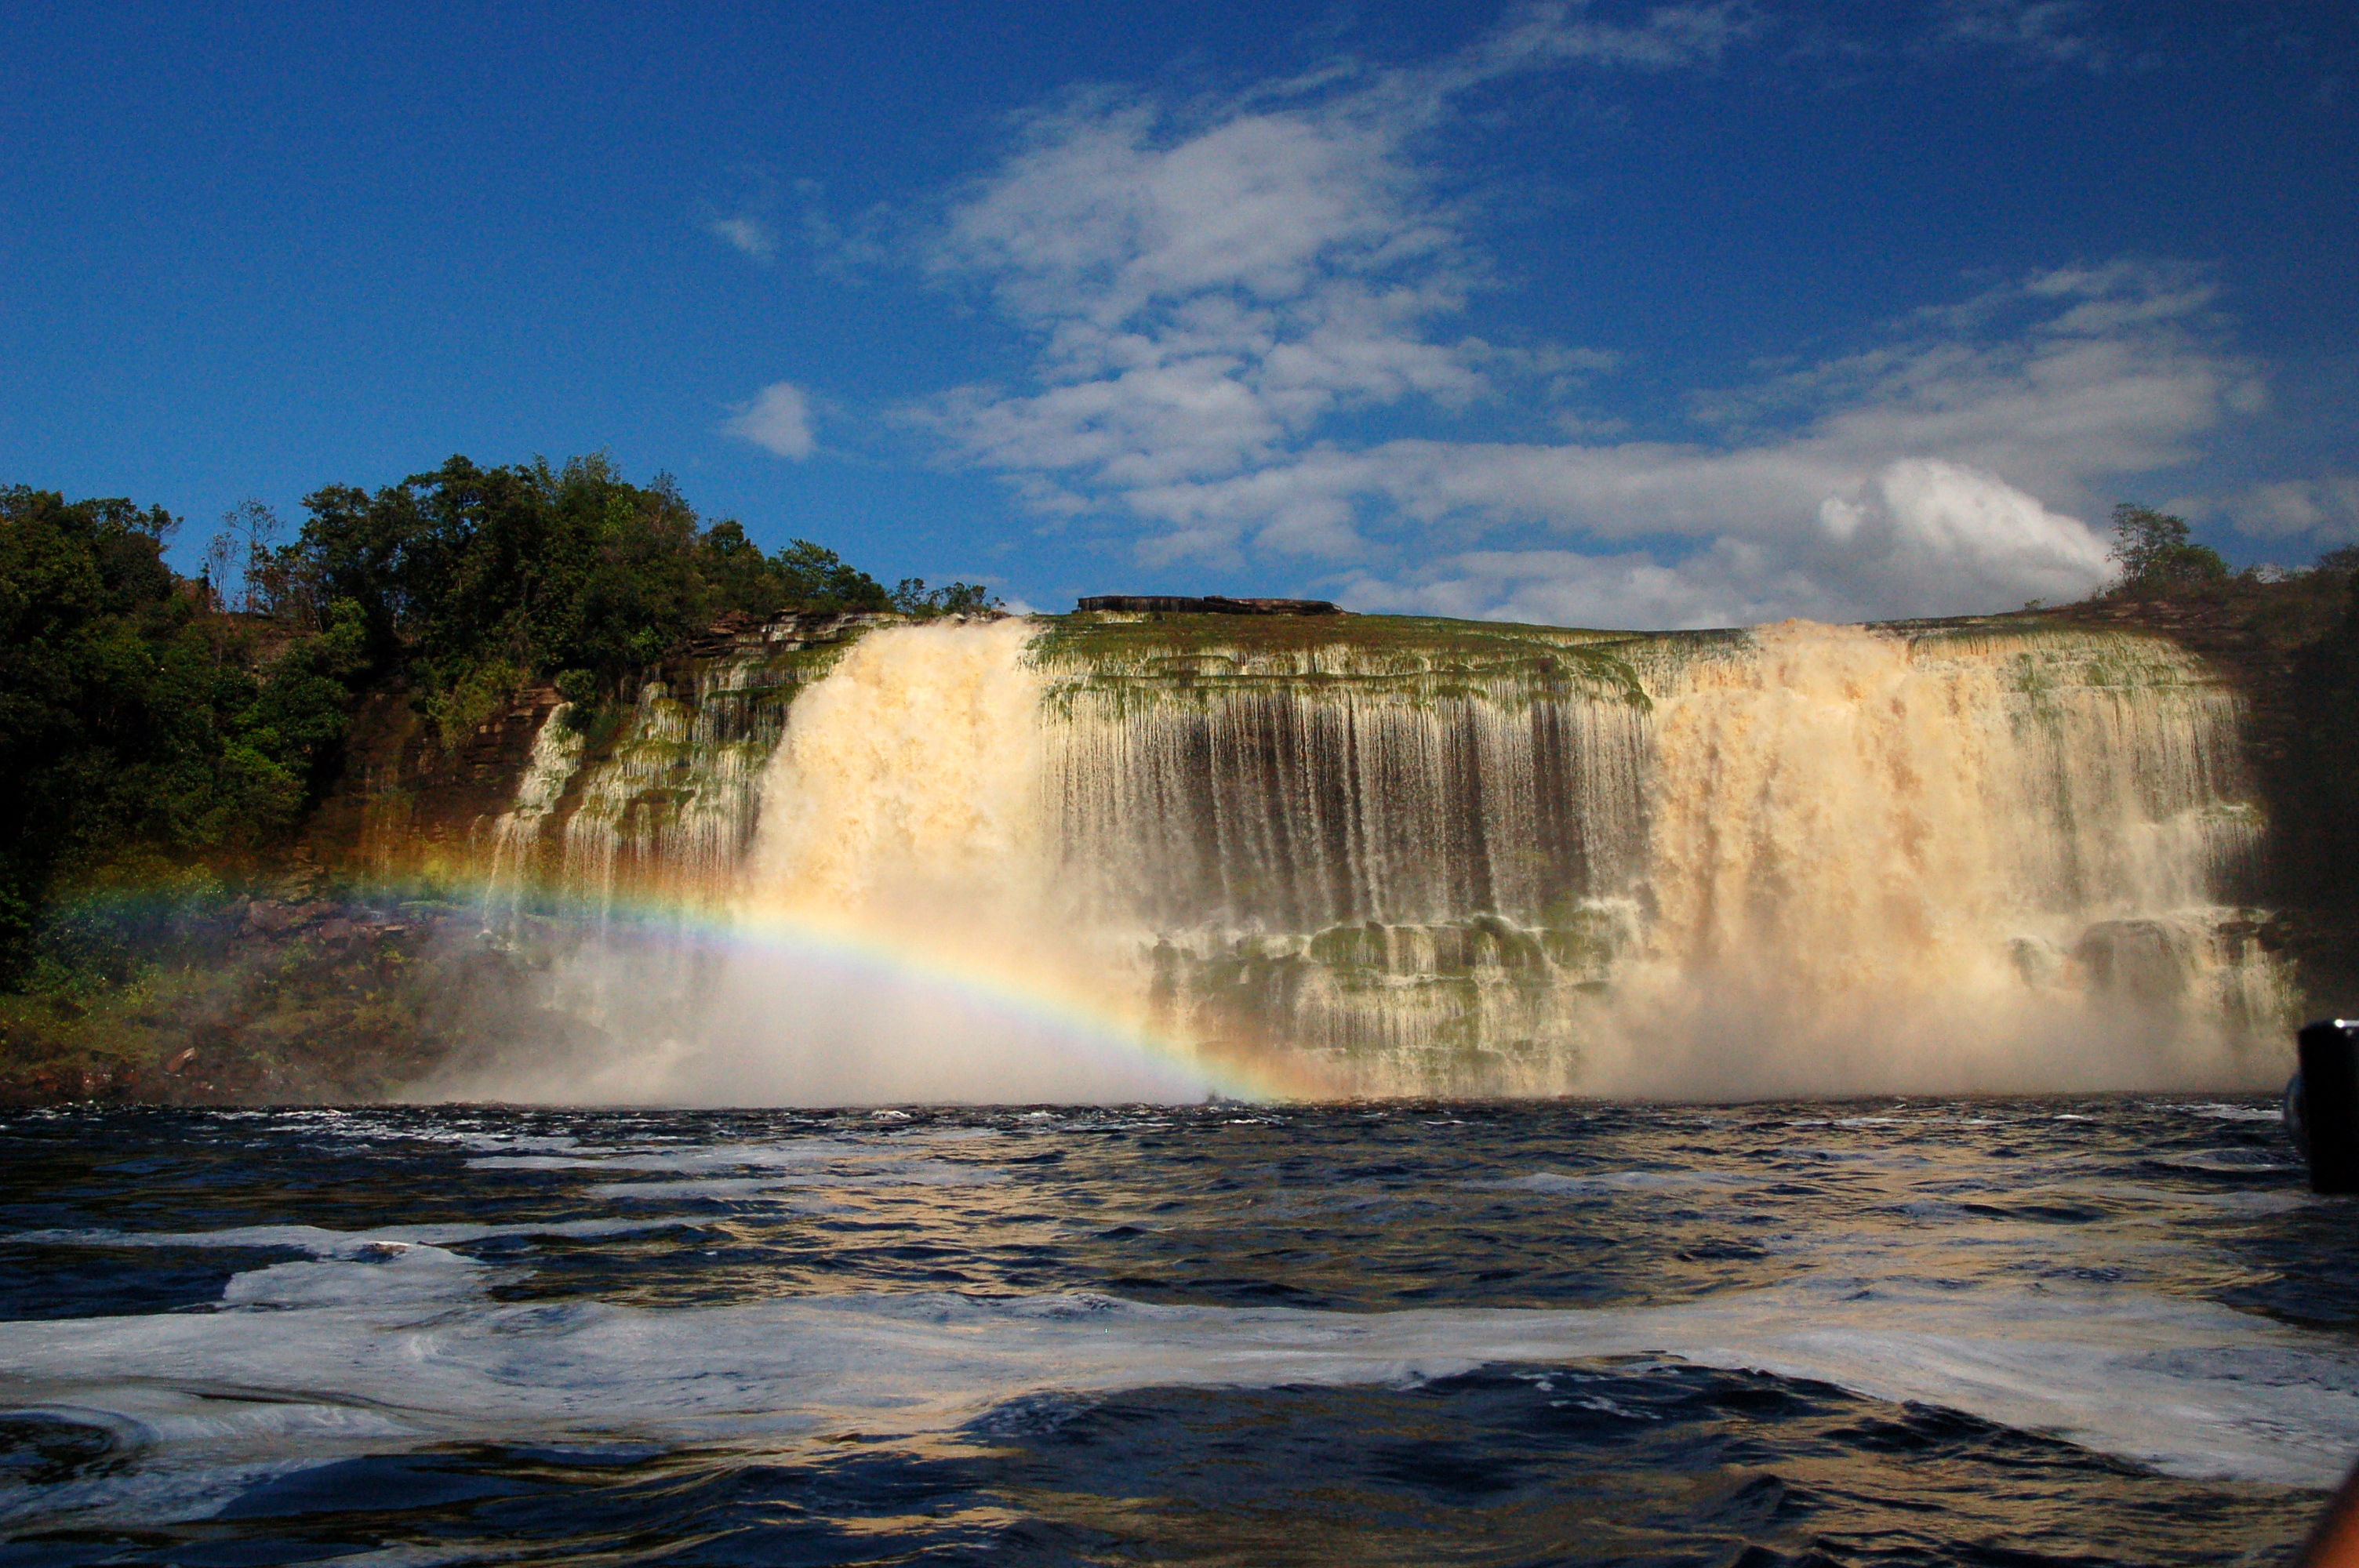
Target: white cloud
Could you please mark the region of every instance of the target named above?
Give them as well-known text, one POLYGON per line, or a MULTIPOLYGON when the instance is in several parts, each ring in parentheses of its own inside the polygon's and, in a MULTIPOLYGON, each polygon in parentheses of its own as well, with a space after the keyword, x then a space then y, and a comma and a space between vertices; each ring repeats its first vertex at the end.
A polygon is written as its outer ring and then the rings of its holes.
POLYGON ((941 275, 984 279, 1002 312, 1041 335, 1038 391, 968 386, 921 413, 969 460, 1007 472, 1060 471, 1118 488, 1232 473, 1268 461, 1331 415, 1422 397, 1457 406, 1493 393, 1501 377, 1565 381, 1613 362, 1598 351, 1438 341, 1430 329, 1484 282, 1484 270, 1409 146, 1459 92, 1506 76, 1574 59, 1653 70, 1713 59, 1749 28, 1734 5, 1658 6, 1634 27, 1589 21, 1576 6, 1531 6, 1466 53, 1429 70, 1368 72, 1344 67, 1212 104, 1173 105, 1107 92, 1077 94, 1027 120, 1014 155, 954 207, 934 264, 941 275))
POLYGON ((764 386, 751 402, 736 407, 732 416, 721 427, 723 433, 750 441, 780 457, 794 460, 807 460, 816 449, 808 395, 793 384, 784 381, 764 386))
MULTIPOLYGON (((2085 593, 2107 574, 2103 545, 2072 514, 2103 508, 2116 480, 2187 461, 2200 436, 2261 396, 2251 369, 2226 351, 2207 275, 2190 267, 2130 260, 2042 272, 1910 318, 1869 348, 1694 400, 1692 430, 1672 439, 1624 439, 1614 420, 1550 411, 1549 402, 1618 367, 1614 354, 1561 345, 1502 348, 1449 331, 1451 319, 1494 281, 1434 150, 1455 93, 1515 73, 1569 65, 1648 69, 1709 64, 1747 35, 1744 11, 1666 7, 1620 29, 1559 7, 1527 11, 1465 52, 1431 68, 1378 73, 1343 67, 1218 102, 1179 104, 1105 92, 1073 96, 1031 117, 1006 159, 954 203, 933 263, 942 276, 981 283, 997 311, 1035 336, 1029 384, 956 388, 915 413, 962 462, 1000 474, 1044 514, 1111 518, 1147 563, 1316 566, 1355 604, 1622 623, 1734 622, 1799 613, 1854 618, 1985 610, 2085 593), (1570 438, 1521 442, 1463 438, 1466 414, 1516 409, 1570 438), (1377 411, 1442 433, 1353 443, 1349 418, 1377 411)), ((2017 6, 2017 28, 2056 28, 2017 6)))
POLYGON ((775 259, 777 250, 777 238, 765 219, 749 212, 709 220, 706 224, 707 232, 752 259, 766 265, 775 259))
POLYGON ((1944 0, 1936 8, 1935 43, 1940 46, 1972 46, 2009 51, 2041 64, 2075 67, 2096 72, 2105 71, 2112 63, 2111 52, 2088 23, 2088 6, 2080 0, 1944 0))
POLYGON ((2023 598, 2062 600, 2085 593, 2107 570, 2104 546, 2082 524, 2054 514, 1986 472, 1920 459, 1886 465, 1851 502, 1831 497, 1820 509, 1827 547, 1819 559, 1771 540, 1724 534, 1668 565, 1636 550, 1603 555, 1549 549, 1471 551, 1448 556, 1398 579, 1351 573, 1340 591, 1346 606, 1589 626, 1674 628, 1746 624, 1798 615, 1839 620, 1892 611, 1873 608, 1879 594, 1893 593, 1914 613, 1967 612, 2013 605, 2023 598))
POLYGON ((1761 31, 1762 24, 1749 5, 1737 4, 1675 5, 1654 6, 1636 27, 1589 20, 1582 4, 1530 5, 1511 15, 1506 24, 1460 59, 1431 73, 1437 81, 1448 86, 1560 64, 1581 62, 1647 69, 1669 69, 1715 62, 1731 48, 1761 31))
POLYGON ((2306 535, 2323 542, 2359 541, 2359 474, 2332 474, 2312 480, 2279 481, 2259 485, 2227 500, 2223 509, 2241 533, 2260 537, 2306 535))

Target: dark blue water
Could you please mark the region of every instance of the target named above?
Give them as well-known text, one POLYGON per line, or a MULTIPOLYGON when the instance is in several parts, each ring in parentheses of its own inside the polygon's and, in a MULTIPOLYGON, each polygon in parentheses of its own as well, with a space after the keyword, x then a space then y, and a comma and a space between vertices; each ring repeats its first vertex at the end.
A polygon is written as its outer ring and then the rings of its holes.
POLYGON ((0 1563, 2234 1563, 2280 1560, 2359 1446, 2359 1231, 2352 1205, 2308 1195, 2267 1107, 2104 1100, 1696 1109, 1542 1105, 1187 1110, 601 1113, 418 1109, 266 1113, 65 1110, 0 1120, 0 1563))

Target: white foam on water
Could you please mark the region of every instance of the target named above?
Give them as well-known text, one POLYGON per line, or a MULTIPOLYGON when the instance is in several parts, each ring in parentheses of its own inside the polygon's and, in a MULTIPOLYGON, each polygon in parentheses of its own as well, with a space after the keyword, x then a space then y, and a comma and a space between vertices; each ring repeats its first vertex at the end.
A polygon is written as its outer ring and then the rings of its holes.
POLYGON ((495 1303, 483 1291, 495 1270, 428 1246, 329 1255, 240 1275, 217 1313, 0 1323, 0 1406, 60 1413, 136 1433, 141 1461, 124 1475, 0 1500, 0 1513, 156 1518, 205 1513, 275 1466, 455 1442, 793 1443, 850 1429, 884 1438, 954 1432, 1006 1400, 1045 1393, 1082 1397, 1156 1387, 1408 1386, 1490 1365, 1647 1357, 1822 1381, 1878 1400, 1933 1403, 2182 1475, 2324 1487, 2340 1476, 2359 1440, 2359 1355, 2338 1342, 2210 1304, 2115 1286, 1956 1288, 1827 1276, 1668 1306, 1574 1310, 1451 1309, 1367 1314, 1147 1304, 1087 1294, 987 1299, 922 1293, 786 1298, 721 1307, 661 1310, 602 1303, 495 1303))
POLYGON ((2173 1108, 2192 1115, 2223 1120, 2281 1122, 2285 1119, 2282 1108, 2276 1107, 2257 1107, 2229 1104, 2196 1104, 2173 1108))
POLYGON ((661 1228, 668 1221, 612 1218, 556 1221, 520 1220, 503 1224, 443 1223, 383 1227, 361 1231, 342 1231, 302 1224, 257 1225, 198 1231, 128 1231, 91 1228, 43 1230, 0 1234, 0 1243, 136 1248, 248 1249, 291 1249, 324 1259, 384 1259, 411 1248, 441 1248, 507 1237, 603 1238, 661 1228))
POLYGON ((458 1298, 480 1294, 494 1271, 487 1265, 439 1248, 381 1242, 384 1251, 367 1260, 372 1266, 355 1268, 350 1260, 336 1259, 279 1264, 236 1275, 225 1286, 223 1300, 228 1305, 288 1308, 357 1305, 387 1308, 444 1305, 458 1298))

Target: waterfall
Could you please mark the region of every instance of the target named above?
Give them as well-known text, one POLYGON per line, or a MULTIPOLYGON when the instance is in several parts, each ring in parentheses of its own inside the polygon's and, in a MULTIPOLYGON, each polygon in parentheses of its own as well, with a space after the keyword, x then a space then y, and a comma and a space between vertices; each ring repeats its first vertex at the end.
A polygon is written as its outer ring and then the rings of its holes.
POLYGON ((796 705, 762 782, 762 819, 750 862, 747 892, 756 900, 826 915, 943 920, 995 907, 1038 891, 1041 829, 1038 802, 1041 720, 1038 680, 1023 660, 1032 628, 1011 619, 990 624, 890 628, 869 633, 796 705))
MULTIPOLYGON (((2278 1070, 2288 987, 2233 898, 2262 831, 2240 760, 2240 702, 2195 658, 2164 641, 2120 632, 1778 625, 1750 633, 1643 636, 1374 618, 1241 626, 1209 617, 882 627, 782 693, 775 744, 743 722, 696 741, 734 676, 691 699, 644 695, 629 739, 578 779, 559 837, 574 879, 611 886, 616 855, 651 857, 750 924, 784 920, 938 973, 979 974, 1224 1060, 1287 1061, 1329 1092, 1699 1095, 2125 1087, 2262 1082, 2278 1070), (671 792, 657 829, 623 830, 655 781, 671 792)), ((977 1013, 775 963, 737 963, 723 984, 701 968, 665 1015, 702 1020, 703 1051, 748 1098, 1064 1098, 1063 1070, 1025 1057, 1040 1041, 977 1013)), ((555 818, 541 780, 528 782, 498 841, 555 818)))
POLYGON ((2255 1031, 2277 1026, 2279 979, 2219 900, 2256 848, 2260 825, 2243 797, 2236 699, 2176 647, 2124 636, 1919 637, 1792 622, 1756 631, 1748 657, 1690 661, 1656 688, 1645 926, 1599 1033, 1615 1054, 1599 1066, 1602 1085, 1767 1091, 2146 1087, 2250 1076, 2255 1031))
POLYGON ((581 766, 585 736, 572 721, 572 705, 560 703, 548 713, 536 734, 511 806, 491 825, 489 862, 484 896, 488 919, 512 918, 527 893, 536 848, 546 821, 562 806, 567 788, 581 766))
POLYGON ((1132 1033, 1147 1022, 1138 997, 1102 966, 1100 945, 1078 937, 1055 883, 1041 805, 1042 683, 1025 657, 1035 628, 1011 621, 872 630, 796 704, 763 779, 761 820, 736 892, 736 914, 752 932, 785 927, 787 942, 741 949, 707 1011, 706 1053, 679 1077, 808 1100, 1114 1100, 1201 1096, 1202 1078, 1168 1062, 1103 1057, 1064 1020, 1042 1023, 1043 1003, 1097 1022, 1100 1033, 1132 1033))

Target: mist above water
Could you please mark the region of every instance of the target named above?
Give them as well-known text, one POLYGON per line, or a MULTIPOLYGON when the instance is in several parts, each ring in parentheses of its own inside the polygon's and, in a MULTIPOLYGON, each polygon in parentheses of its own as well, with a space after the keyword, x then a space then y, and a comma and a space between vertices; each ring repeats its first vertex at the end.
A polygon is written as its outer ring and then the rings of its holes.
MULTIPOLYGON (((793 697, 773 745, 714 737, 711 785, 655 830, 575 812, 563 826, 567 864, 605 875, 632 860, 669 868, 700 890, 709 918, 695 929, 639 925, 582 948, 560 988, 607 1033, 607 1049, 502 1069, 465 1087, 511 1098, 723 1104, 1198 1098, 1214 1083, 1314 1093, 1576 1093, 1687 1098, 2261 1084, 2281 1074, 2284 979, 2227 898, 2259 832, 2238 763, 2238 702, 2180 650, 2105 633, 1926 637, 1792 622, 1736 638, 1630 639, 1609 649, 1618 680, 1569 633, 1566 668, 1457 668, 1351 652, 1043 644, 1032 622, 875 629, 793 697)), ((561 790, 536 774, 493 839, 512 859, 518 834, 543 837, 561 790)), ((627 745, 574 788, 586 800, 621 796, 598 773, 650 769, 627 745)), ((535 757, 560 782, 579 754, 535 757)), ((665 732, 692 735, 712 698, 665 732)))

